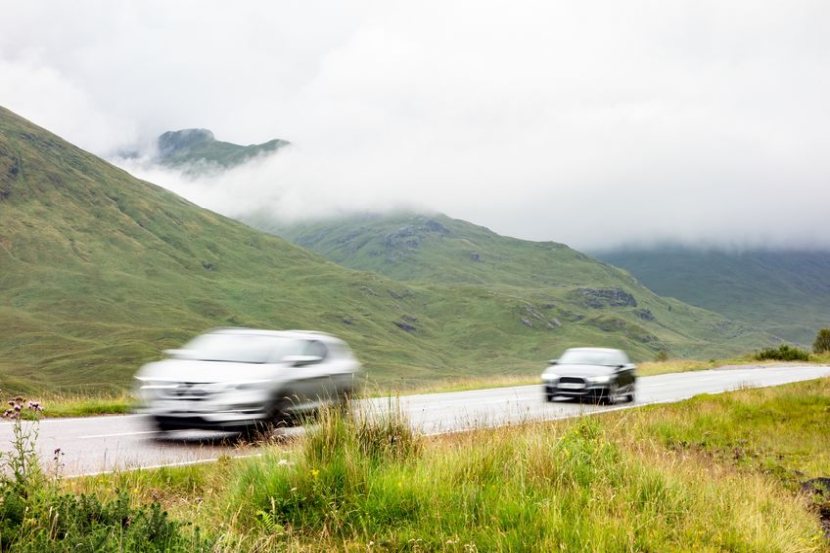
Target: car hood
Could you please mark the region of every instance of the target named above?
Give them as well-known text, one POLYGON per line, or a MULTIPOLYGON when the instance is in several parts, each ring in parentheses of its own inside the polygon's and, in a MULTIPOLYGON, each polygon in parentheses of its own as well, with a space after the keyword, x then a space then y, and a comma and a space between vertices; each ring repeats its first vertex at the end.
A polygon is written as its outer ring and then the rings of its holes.
POLYGON ((139 379, 166 381, 201 383, 239 382, 257 380, 271 380, 278 379, 287 366, 279 364, 265 364, 222 362, 176 359, 169 359, 152 363, 142 367, 135 376, 139 379))
POLYGON ((558 376, 586 377, 608 375, 615 373, 615 367, 600 365, 561 364, 549 366, 544 372, 543 376, 550 373, 556 374, 558 376))

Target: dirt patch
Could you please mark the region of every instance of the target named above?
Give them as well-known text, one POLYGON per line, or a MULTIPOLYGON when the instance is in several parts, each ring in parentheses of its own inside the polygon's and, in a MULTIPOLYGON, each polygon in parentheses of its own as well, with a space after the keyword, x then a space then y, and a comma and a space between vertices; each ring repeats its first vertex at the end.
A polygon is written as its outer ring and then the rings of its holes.
POLYGON ((830 477, 819 477, 805 481, 802 485, 802 490, 811 497, 813 501, 826 537, 830 541, 830 477))

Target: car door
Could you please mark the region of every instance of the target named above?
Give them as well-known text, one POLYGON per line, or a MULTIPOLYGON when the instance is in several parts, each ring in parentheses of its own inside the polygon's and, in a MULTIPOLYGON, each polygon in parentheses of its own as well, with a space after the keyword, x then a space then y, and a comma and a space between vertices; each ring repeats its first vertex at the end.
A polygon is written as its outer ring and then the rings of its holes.
POLYGON ((618 381, 621 387, 628 389, 634 384, 636 378, 635 373, 635 365, 631 363, 626 354, 621 352, 621 360, 620 358, 621 367, 619 373, 618 381))
POLYGON ((329 352, 324 342, 314 339, 304 341, 302 355, 317 359, 314 361, 310 361, 294 368, 295 383, 294 388, 299 401, 305 409, 329 400, 333 396, 331 376, 329 369, 329 352))

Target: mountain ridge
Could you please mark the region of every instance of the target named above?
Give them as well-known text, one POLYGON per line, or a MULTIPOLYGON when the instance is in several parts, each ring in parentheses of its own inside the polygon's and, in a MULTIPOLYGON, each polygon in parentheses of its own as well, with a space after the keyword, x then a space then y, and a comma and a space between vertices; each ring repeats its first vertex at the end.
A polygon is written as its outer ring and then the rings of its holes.
MULTIPOLYGON (((166 131, 157 137, 151 161, 164 167, 179 169, 189 174, 196 175, 207 172, 230 169, 246 163, 256 158, 273 154, 279 150, 291 145, 289 141, 277 138, 258 144, 243 145, 217 140, 213 132, 203 128, 190 128, 171 131, 166 131)), ((120 157, 127 159, 141 157, 141 153, 137 151, 121 152, 120 157)))
POLYGON ((821 249, 746 248, 742 249, 707 247, 696 248, 673 243, 647 248, 631 247, 595 252, 597 257, 625 269, 658 293, 677 298, 684 302, 718 312, 733 319, 740 320, 804 345, 810 344, 819 328, 830 326, 830 251, 821 249))

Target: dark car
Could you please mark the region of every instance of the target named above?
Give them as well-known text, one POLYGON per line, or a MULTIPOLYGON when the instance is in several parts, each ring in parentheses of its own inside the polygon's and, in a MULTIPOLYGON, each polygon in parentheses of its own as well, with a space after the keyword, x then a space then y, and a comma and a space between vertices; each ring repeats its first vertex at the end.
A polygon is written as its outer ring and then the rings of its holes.
POLYGON ((629 402, 634 401, 636 390, 636 366, 630 362, 626 353, 618 349, 598 348, 572 348, 565 351, 559 359, 550 361, 548 368, 542 374, 545 399, 551 403, 556 397, 583 398, 610 404, 615 403, 621 399, 629 402))

